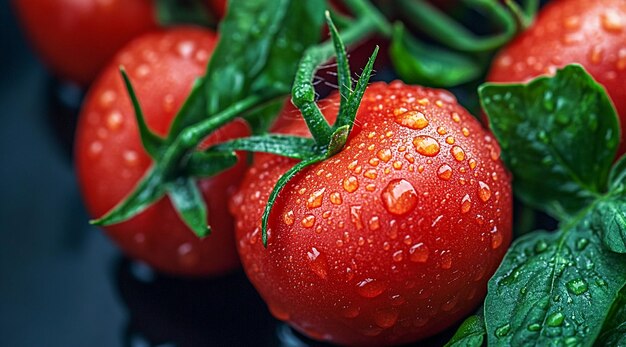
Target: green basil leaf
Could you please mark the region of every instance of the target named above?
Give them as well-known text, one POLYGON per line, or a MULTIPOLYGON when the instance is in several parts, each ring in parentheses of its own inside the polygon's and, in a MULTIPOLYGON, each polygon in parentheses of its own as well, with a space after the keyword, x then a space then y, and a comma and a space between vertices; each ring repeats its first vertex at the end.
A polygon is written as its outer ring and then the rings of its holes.
POLYGON ((626 346, 626 288, 622 288, 619 298, 614 304, 612 311, 606 321, 601 335, 596 341, 596 346, 626 346))
POLYGON ((607 316, 622 287, 626 284, 626 258, 622 255, 606 251, 600 239, 591 229, 591 217, 588 213, 578 224, 554 233, 534 232, 518 239, 509 250, 500 267, 489 282, 485 306, 485 316, 488 335, 488 345, 493 346, 591 346, 598 335, 607 316))
POLYGON ((469 56, 433 46, 420 42, 405 31, 401 24, 397 24, 394 28, 394 32, 390 49, 391 60, 397 73, 408 83, 414 83, 437 87, 453 87, 477 79, 483 72, 483 67, 469 56))
POLYGON ((210 148, 210 150, 223 151, 230 151, 241 150, 257 152, 271 153, 287 157, 298 159, 306 159, 316 155, 318 152, 315 141, 310 138, 300 137, 278 134, 273 134, 269 135, 255 136, 237 139, 222 143, 210 148))
POLYGON ((615 110, 603 87, 597 83, 579 65, 570 65, 558 71, 554 77, 540 77, 527 84, 502 85, 498 84, 484 84, 479 90, 482 105, 489 118, 491 127, 503 150, 503 158, 514 175, 517 193, 525 202, 563 219, 585 207, 606 190, 609 171, 615 156, 620 137, 619 125, 615 110))
POLYGON ((481 315, 472 315, 465 320, 448 343, 446 343, 445 347, 478 347, 482 346, 486 332, 485 328, 484 317, 481 315))
POLYGON ((605 246, 611 251, 619 253, 626 253, 626 198, 623 197, 619 198, 612 198, 599 201, 593 211, 593 223, 594 227, 599 234, 605 246))
POLYGON ((624 155, 616 162, 611 171, 609 175, 609 187, 610 193, 623 195, 626 191, 626 155, 624 155))
POLYGON ((167 185, 167 192, 174 207, 182 221, 199 237, 204 237, 210 234, 210 228, 207 224, 207 208, 204 199, 195 182, 192 178, 181 177, 167 185))

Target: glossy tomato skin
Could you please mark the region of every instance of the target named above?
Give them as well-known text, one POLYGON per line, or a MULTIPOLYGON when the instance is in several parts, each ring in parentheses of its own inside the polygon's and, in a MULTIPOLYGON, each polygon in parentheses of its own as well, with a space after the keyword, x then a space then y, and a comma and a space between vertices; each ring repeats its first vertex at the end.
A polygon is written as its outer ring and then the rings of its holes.
POLYGON ((59 77, 73 81, 84 86, 88 85, 98 73, 123 45, 140 34, 156 29, 157 25, 155 18, 153 0, 111 0, 107 1, 91 0, 14 0, 14 5, 22 25, 35 49, 44 61, 59 77))
MULTIPOLYGON (((75 149, 76 167, 83 198, 92 217, 102 216, 129 193, 151 164, 151 160, 141 145, 133 110, 118 70, 118 66, 124 66, 132 81, 150 129, 165 136, 176 113, 188 95, 195 79, 203 74, 217 39, 216 35, 207 30, 194 28, 179 28, 147 34, 133 41, 118 54, 89 91, 79 119, 75 149)), ((225 203, 243 175, 245 167, 243 162, 212 178, 200 180, 199 185, 209 208, 209 222, 213 230, 212 235, 200 240, 185 226, 171 206, 169 199, 165 198, 130 220, 122 223, 105 227, 108 235, 127 255, 144 261, 160 271, 173 274, 195 276, 220 274, 237 267, 239 263, 233 239, 233 224, 225 203)), ((249 132, 242 120, 227 125, 210 136, 207 143, 213 143, 236 137, 246 136, 249 132)))
MULTIPOLYGON (((295 164, 294 160, 267 154, 257 155, 230 205, 236 220, 236 239, 244 269, 274 315, 312 338, 347 345, 387 345, 411 342, 440 332, 473 311, 484 297, 488 279, 498 266, 511 240, 512 196, 509 176, 499 158, 500 149, 491 135, 446 92, 394 83, 373 83, 367 89, 345 148, 332 158, 303 170, 291 180, 281 193, 270 214, 268 248, 263 248, 260 229, 262 211, 271 190, 280 176, 295 164)), ((334 94, 319 103, 324 113, 330 119, 338 110, 339 96, 334 94)), ((295 120, 277 131, 301 136, 309 133, 302 121, 295 120)))
MULTIPOLYGON (((526 81, 542 74, 553 74, 557 68, 573 63, 581 64, 595 79, 605 87, 617 109, 622 125, 626 123, 626 88, 624 84, 626 77, 626 2, 619 0, 559 0, 549 2, 540 12, 534 24, 502 50, 495 59, 487 79, 492 82, 513 82, 526 81)), ((623 135, 619 153, 626 153, 626 143, 623 135)))

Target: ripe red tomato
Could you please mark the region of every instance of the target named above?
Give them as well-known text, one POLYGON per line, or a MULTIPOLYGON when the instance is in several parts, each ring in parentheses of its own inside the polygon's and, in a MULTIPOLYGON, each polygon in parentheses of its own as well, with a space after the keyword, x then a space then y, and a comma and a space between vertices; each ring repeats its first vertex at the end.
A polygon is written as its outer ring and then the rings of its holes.
POLYGON ((105 1, 93 0, 15 0, 14 4, 23 27, 34 47, 43 60, 59 77, 71 80, 82 85, 87 85, 94 79, 99 71, 123 45, 138 35, 155 29, 157 25, 155 20, 153 0, 109 0, 105 1))
MULTIPOLYGON (((80 185, 85 202, 92 217, 101 216, 124 198, 142 176, 151 163, 141 144, 131 104, 118 69, 120 65, 125 67, 133 83, 150 129, 161 135, 165 135, 176 113, 186 98, 195 79, 203 74, 217 40, 216 35, 209 31, 197 28, 178 28, 166 31, 147 34, 138 38, 122 49, 95 83, 89 92, 80 116, 75 147, 76 165, 80 185)), ((199 239, 185 226, 171 206, 169 199, 163 199, 131 220, 105 228, 109 236, 131 257, 143 260, 157 269, 169 273, 187 275, 202 275, 223 273, 238 266, 238 258, 234 243, 233 222, 228 213, 225 201, 243 176, 245 165, 240 163, 235 167, 212 178, 200 180, 199 185, 209 208, 209 222, 214 232, 207 238, 199 239)), ((248 135, 250 131, 242 121, 228 124, 210 136, 207 144, 248 135)))
MULTIPOLYGON (((626 79, 626 2, 621 0, 559 0, 550 2, 542 9, 533 25, 502 50, 495 60, 487 79, 493 82, 507 82, 526 81, 541 74, 553 74, 558 67, 573 63, 579 63, 600 83, 605 87, 615 105, 622 124, 626 124, 626 87, 624 83, 626 79)), ((626 153, 626 132, 624 132, 619 152, 626 153)))
MULTIPOLYGON (((231 203, 231 212, 235 215, 237 243, 244 269, 274 315, 310 337, 347 345, 390 345, 413 341, 441 332, 475 309, 485 295, 487 281, 502 259, 511 240, 512 196, 509 176, 499 158, 500 148, 493 138, 448 92, 395 83, 373 83, 367 90, 357 114, 355 125, 343 150, 331 158, 307 168, 295 176, 280 194, 270 214, 267 250, 261 243, 261 215, 270 192, 280 176, 295 164, 295 160, 268 154, 258 154, 231 203)), ((329 119, 338 113, 339 95, 336 93, 320 102, 320 107, 329 119)), ((280 129, 280 133, 310 136, 301 118, 280 129)))

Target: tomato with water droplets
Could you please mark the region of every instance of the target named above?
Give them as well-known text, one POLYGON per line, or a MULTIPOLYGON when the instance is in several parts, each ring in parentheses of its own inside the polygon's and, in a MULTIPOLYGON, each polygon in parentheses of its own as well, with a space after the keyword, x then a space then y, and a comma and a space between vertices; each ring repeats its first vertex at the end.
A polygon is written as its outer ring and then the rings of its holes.
MULTIPOLYGON (((626 88, 624 84, 626 77, 626 0, 558 0, 549 2, 541 11, 533 25, 500 51, 494 61, 487 79, 492 82, 524 82, 543 74, 554 74, 557 68, 574 63, 580 64, 601 84, 605 87, 617 110, 622 126, 626 123, 626 88)), ((622 139, 619 154, 626 153, 626 132, 622 132, 622 139)))
MULTIPOLYGON (((119 65, 125 68, 132 82, 150 129, 161 136, 166 135, 175 115, 187 97, 196 78, 203 75, 218 37, 208 30, 196 28, 176 28, 141 36, 122 49, 90 89, 80 115, 75 144, 76 167, 83 198, 92 217, 101 216, 128 195, 152 163, 142 146, 132 106, 119 71, 119 65)), ((233 224, 225 203, 244 174, 245 164, 241 162, 234 167, 214 177, 199 180, 198 184, 207 204, 212 234, 201 240, 182 222, 166 197, 126 222, 105 227, 108 235, 131 257, 142 260, 161 271, 173 274, 194 276, 220 274, 237 267, 239 263, 234 243, 233 224)), ((205 141, 207 145, 237 137, 248 136, 249 130, 244 121, 235 121, 216 131, 205 141)))
MULTIPOLYGON (((269 218, 267 250, 262 246, 260 230, 262 212, 269 195, 279 177, 295 164, 295 160, 268 154, 257 154, 231 204, 231 212, 235 215, 237 244, 245 271, 275 315, 310 337, 347 345, 390 345, 415 341, 446 329, 474 310, 485 296, 487 281, 502 259, 511 240, 512 196, 509 176, 498 156, 499 146, 491 136, 448 92, 394 83, 373 83, 367 88, 345 147, 337 154, 298 173, 279 194, 269 218), (450 135, 455 139, 453 146, 445 140, 450 135)), ((276 132, 309 137, 304 120, 292 118, 276 132)), ((339 97, 336 93, 318 103, 324 114, 331 121, 338 112, 339 97)))

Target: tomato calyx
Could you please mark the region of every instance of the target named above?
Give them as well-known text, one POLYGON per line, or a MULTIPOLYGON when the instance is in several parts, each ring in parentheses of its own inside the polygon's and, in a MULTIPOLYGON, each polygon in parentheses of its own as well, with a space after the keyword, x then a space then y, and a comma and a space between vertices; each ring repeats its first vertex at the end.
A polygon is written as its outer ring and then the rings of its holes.
POLYGON ((345 46, 332 20, 328 10, 325 15, 331 33, 332 45, 337 57, 337 65, 339 88, 341 98, 339 112, 334 125, 329 125, 316 103, 314 86, 312 82, 315 69, 327 60, 327 51, 331 46, 324 46, 316 47, 306 52, 301 62, 292 91, 292 102, 302 113, 304 119, 312 135, 312 139, 294 136, 282 135, 265 135, 234 140, 214 147, 218 150, 251 150, 257 152, 265 152, 302 160, 283 175, 274 187, 270 195, 262 216, 262 239, 264 246, 267 246, 267 234, 268 222, 271 210, 280 192, 292 178, 306 167, 329 158, 341 151, 353 126, 355 117, 372 72, 375 59, 378 53, 378 47, 376 47, 354 88, 345 46))
MULTIPOLYGON (((334 155, 343 145, 363 92, 348 94, 354 104, 346 109, 353 110, 352 119, 346 114, 336 128, 331 128, 319 113, 317 118, 319 126, 313 130, 315 140, 295 140, 278 136, 256 137, 226 146, 215 146, 204 151, 198 151, 199 146, 208 135, 238 117, 243 117, 251 126, 253 133, 265 133, 289 94, 295 74, 304 72, 312 94, 295 98, 315 113, 314 90, 310 81, 317 66, 328 60, 333 52, 333 46, 327 42, 318 44, 323 22, 325 0, 253 1, 235 0, 231 3, 241 9, 235 14, 228 12, 220 27, 220 40, 212 56, 205 76, 198 79, 174 120, 166 138, 159 137, 148 128, 130 80, 122 69, 122 75, 133 104, 142 144, 154 162, 128 196, 103 216, 90 222, 97 225, 116 224, 134 217, 165 196, 169 196, 179 216, 198 237, 205 237, 211 232, 207 222, 207 209, 196 184, 196 178, 213 176, 233 166, 238 161, 234 150, 257 150, 265 148, 303 158, 322 160, 327 156, 329 145, 334 155)), ((377 31, 381 24, 374 20, 375 8, 363 0, 352 0, 353 5, 365 15, 355 21, 359 24, 343 32, 347 42, 357 42, 377 31)), ((372 67, 373 59, 368 70, 358 88, 365 89, 372 67)), ((343 44, 342 58, 347 66, 345 48, 343 44)), ((339 37, 335 29, 334 40, 339 37)), ((294 96, 300 92, 294 88, 294 96)))

